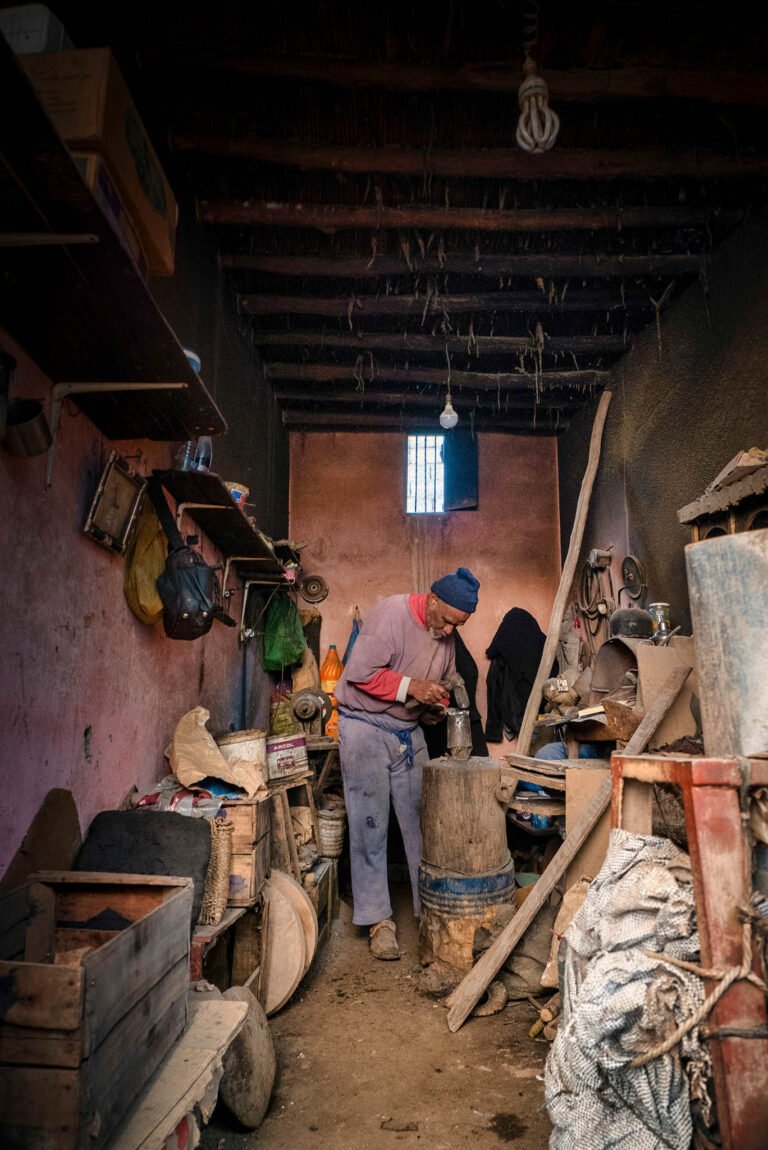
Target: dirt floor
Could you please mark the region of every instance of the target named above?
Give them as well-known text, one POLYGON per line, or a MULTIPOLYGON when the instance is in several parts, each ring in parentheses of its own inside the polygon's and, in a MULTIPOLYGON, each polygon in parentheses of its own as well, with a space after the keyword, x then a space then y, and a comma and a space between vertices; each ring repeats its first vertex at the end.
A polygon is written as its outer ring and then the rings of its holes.
POLYGON ((529 1003, 511 1004, 498 1016, 468 1021, 456 1035, 448 1031, 444 1006, 418 990, 421 971, 417 955, 417 931, 405 889, 397 889, 395 903, 402 957, 396 962, 375 961, 368 952, 367 933, 352 925, 350 902, 342 901, 328 941, 292 1001, 269 1021, 278 1058, 278 1076, 269 1112, 258 1132, 243 1132, 220 1106, 203 1135, 204 1150, 320 1150, 383 1150, 420 1145, 431 1150, 455 1150, 470 1146, 479 1150, 511 1144, 520 1150, 545 1150, 551 1128, 543 1105, 543 1064, 549 1044, 526 1036, 535 1014, 529 1003))

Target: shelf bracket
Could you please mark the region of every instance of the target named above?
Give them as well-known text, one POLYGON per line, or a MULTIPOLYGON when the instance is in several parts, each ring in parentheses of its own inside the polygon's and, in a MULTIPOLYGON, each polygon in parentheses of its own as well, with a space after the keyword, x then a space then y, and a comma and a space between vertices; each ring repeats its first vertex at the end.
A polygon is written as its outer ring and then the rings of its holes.
POLYGON ((53 246, 90 245, 100 242, 97 235, 90 233, 73 234, 61 233, 6 233, 0 233, 0 248, 12 248, 46 246, 53 246))
POLYGON ((61 409, 64 399, 70 396, 89 394, 106 394, 120 392, 163 390, 185 390, 188 385, 182 382, 63 382, 54 385, 52 391, 50 428, 51 434, 51 442, 48 452, 46 475, 46 489, 51 486, 55 444, 61 409))

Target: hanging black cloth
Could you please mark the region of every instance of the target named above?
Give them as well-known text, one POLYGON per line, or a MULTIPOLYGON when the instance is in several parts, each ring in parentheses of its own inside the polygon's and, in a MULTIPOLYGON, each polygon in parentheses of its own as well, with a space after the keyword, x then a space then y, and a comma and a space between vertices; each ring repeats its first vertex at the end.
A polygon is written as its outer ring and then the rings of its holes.
POLYGON ((537 674, 546 638, 533 616, 522 608, 512 608, 504 617, 486 653, 491 661, 487 678, 487 693, 488 707, 485 734, 488 743, 499 743, 505 738, 512 739, 518 734, 532 687, 537 674))
MULTIPOLYGON (((478 666, 461 638, 459 631, 454 631, 456 669, 464 681, 470 704, 470 720, 473 756, 487 757, 488 750, 482 727, 482 719, 476 704, 476 693, 478 681, 478 666)), ((424 725, 423 729, 430 758, 439 758, 447 753, 447 725, 443 722, 433 726, 424 725)))

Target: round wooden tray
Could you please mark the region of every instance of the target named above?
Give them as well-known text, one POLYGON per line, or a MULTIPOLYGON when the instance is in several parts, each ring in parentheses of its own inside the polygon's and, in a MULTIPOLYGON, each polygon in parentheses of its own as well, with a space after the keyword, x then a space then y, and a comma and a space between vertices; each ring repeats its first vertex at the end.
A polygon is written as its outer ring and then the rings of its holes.
POLYGON ((306 968, 306 947, 304 927, 296 905, 295 897, 289 897, 279 879, 274 882, 274 871, 264 885, 262 892, 268 909, 265 967, 262 979, 262 990, 265 1012, 268 1016, 276 1012, 289 1001, 302 979, 306 968))
POLYGON ((291 876, 284 872, 273 869, 270 875, 270 880, 292 904, 296 910, 300 918, 304 932, 306 949, 304 973, 308 971, 316 952, 318 939, 318 921, 314 906, 309 896, 303 887, 291 876))

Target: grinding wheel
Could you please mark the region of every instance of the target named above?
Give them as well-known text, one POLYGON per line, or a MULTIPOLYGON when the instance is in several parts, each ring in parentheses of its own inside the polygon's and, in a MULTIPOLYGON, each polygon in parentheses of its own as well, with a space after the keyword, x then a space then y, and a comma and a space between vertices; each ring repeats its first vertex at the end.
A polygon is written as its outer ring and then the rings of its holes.
POLYGON ((287 873, 273 869, 270 875, 270 880, 289 900, 299 914, 304 932, 306 950, 304 974, 308 971, 317 949, 318 937, 318 921, 314 906, 309 896, 303 886, 287 873))
POLYGON ((262 985, 265 1013, 269 1016, 283 1007, 295 992, 304 975, 306 963, 306 948, 304 928, 294 900, 287 895, 281 885, 270 877, 264 885, 262 893, 269 906, 265 963, 262 985))

